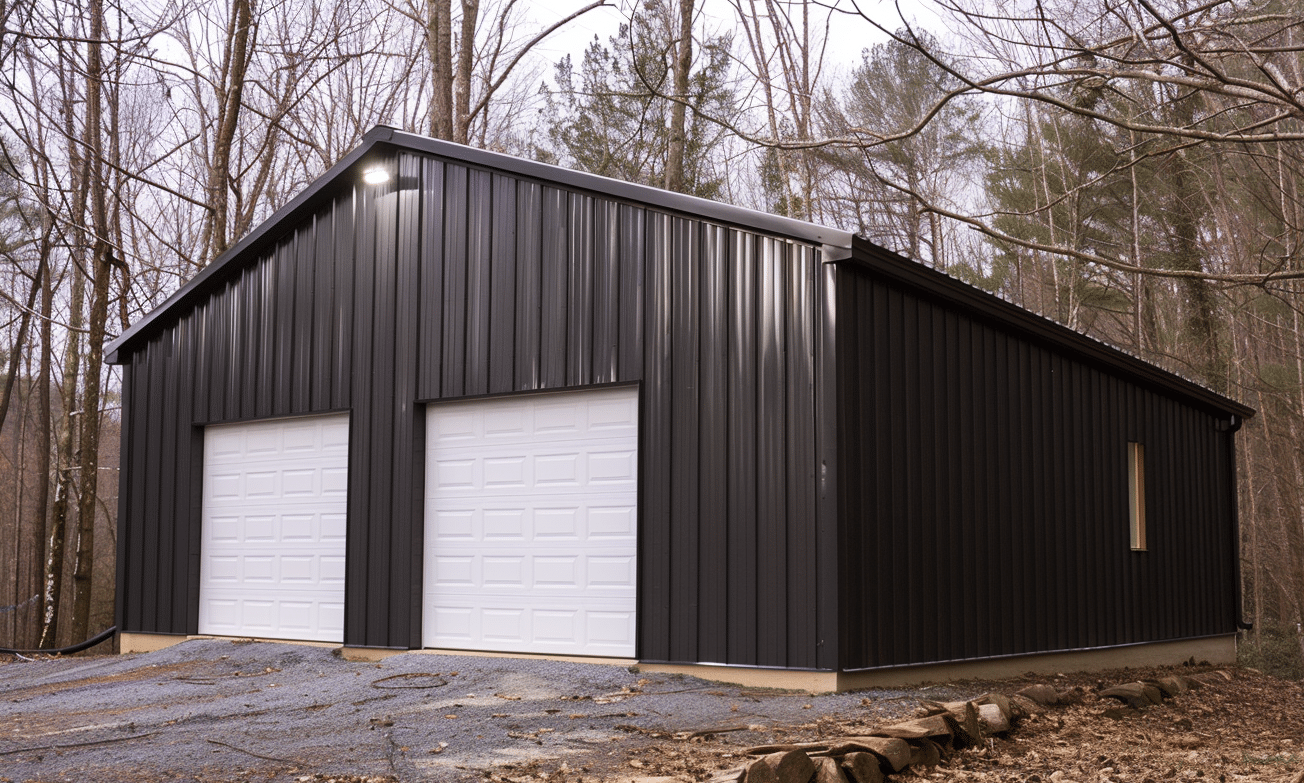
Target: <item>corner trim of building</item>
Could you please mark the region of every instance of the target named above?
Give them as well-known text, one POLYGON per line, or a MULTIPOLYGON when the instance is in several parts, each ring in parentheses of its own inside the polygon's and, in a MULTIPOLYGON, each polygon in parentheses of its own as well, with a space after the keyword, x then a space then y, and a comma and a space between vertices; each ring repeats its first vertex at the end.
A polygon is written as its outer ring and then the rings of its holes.
POLYGON ((1049 674, 1179 664, 1192 658, 1216 664, 1230 664, 1236 662, 1236 635, 1231 634, 1203 638, 1139 644, 1124 646, 1022 655, 991 659, 916 665, 853 671, 817 671, 707 664, 641 663, 641 671, 682 674, 705 680, 739 685, 821 693, 977 679, 1000 679, 1028 674, 1049 674))

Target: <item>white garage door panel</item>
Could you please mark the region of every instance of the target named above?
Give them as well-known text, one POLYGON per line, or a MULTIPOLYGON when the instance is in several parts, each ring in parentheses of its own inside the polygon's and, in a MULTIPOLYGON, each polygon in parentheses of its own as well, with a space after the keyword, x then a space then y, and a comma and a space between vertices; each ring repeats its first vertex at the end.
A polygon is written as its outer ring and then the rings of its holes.
POLYGON ((602 491, 627 492, 636 489, 637 469, 637 448, 623 448, 617 443, 607 443, 597 449, 585 441, 570 440, 531 446, 532 451, 522 451, 522 445, 488 442, 482 446, 437 446, 436 460, 428 464, 428 490, 441 499, 463 495, 475 497, 500 493, 507 489, 530 490, 530 495, 589 493, 602 491))
POLYGON ((199 633, 342 642, 348 457, 348 415, 337 415, 211 426, 205 430, 205 445, 199 633))
POLYGON ((637 520, 637 392, 633 389, 609 389, 430 406, 428 413, 426 484, 426 534, 423 642, 426 646, 523 652, 633 656, 635 647, 637 520))
POLYGON ((590 549, 581 554, 571 551, 523 553, 509 551, 505 544, 491 548, 502 552, 491 554, 476 554, 462 549, 444 548, 436 554, 427 571, 430 583, 439 588, 440 595, 453 595, 463 591, 471 595, 500 593, 526 595, 544 591, 551 595, 571 595, 590 599, 609 598, 625 600, 635 595, 635 558, 625 549, 590 549))
POLYGON ((425 645, 429 647, 601 656, 631 656, 634 648, 635 614, 623 602, 607 607, 593 600, 568 606, 555 601, 540 600, 541 606, 523 605, 522 601, 498 602, 490 598, 467 597, 461 600, 451 597, 426 607, 427 622, 434 622, 436 631, 426 633, 425 645))

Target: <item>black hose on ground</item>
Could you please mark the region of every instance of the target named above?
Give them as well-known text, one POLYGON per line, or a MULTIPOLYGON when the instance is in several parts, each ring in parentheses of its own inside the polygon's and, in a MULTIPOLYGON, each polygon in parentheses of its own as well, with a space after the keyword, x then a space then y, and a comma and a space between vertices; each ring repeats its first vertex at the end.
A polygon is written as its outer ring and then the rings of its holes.
POLYGON ((99 644, 111 638, 117 630, 116 626, 112 626, 91 638, 79 643, 61 648, 49 649, 20 649, 0 648, 0 654, 17 655, 23 655, 42 654, 47 655, 70 654, 82 651, 99 644))

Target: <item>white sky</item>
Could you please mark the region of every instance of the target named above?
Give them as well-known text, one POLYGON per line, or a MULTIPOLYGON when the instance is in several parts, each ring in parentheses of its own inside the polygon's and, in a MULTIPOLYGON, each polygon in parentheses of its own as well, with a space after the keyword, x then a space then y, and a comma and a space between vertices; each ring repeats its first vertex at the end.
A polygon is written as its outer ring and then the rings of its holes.
MULTIPOLYGON (((568 53, 576 63, 595 34, 605 43, 615 33, 624 16, 617 6, 597 9, 582 16, 541 44, 535 50, 542 59, 553 64, 568 53)), ((859 63, 862 50, 884 40, 884 35, 855 14, 835 12, 832 18, 824 67, 843 73, 859 63)), ((581 0, 526 0, 526 14, 541 28, 556 22, 588 3, 581 0)), ((899 6, 909 21, 941 37, 943 25, 928 0, 901 0, 899 6)), ((724 31, 736 27, 735 12, 729 0, 701 0, 701 12, 708 30, 724 31)), ((898 3, 891 0, 855 0, 861 11, 872 16, 884 26, 892 30, 900 27, 898 3)), ((849 0, 832 0, 831 4, 840 9, 855 11, 849 0)), ((812 5, 812 19, 823 19, 824 7, 812 5)), ((639 0, 614 0, 619 6, 639 0)), ((545 76, 551 76, 551 68, 545 76)))

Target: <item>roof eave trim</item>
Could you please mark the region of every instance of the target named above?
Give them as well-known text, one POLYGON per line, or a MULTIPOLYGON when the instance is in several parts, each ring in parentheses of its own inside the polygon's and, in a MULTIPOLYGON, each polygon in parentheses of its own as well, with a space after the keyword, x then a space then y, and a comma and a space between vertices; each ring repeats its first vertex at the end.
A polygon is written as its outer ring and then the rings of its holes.
POLYGON ((389 141, 396 146, 574 188, 593 192, 689 215, 828 246, 850 249, 853 236, 852 232, 698 197, 584 172, 397 130, 393 130, 389 141))

